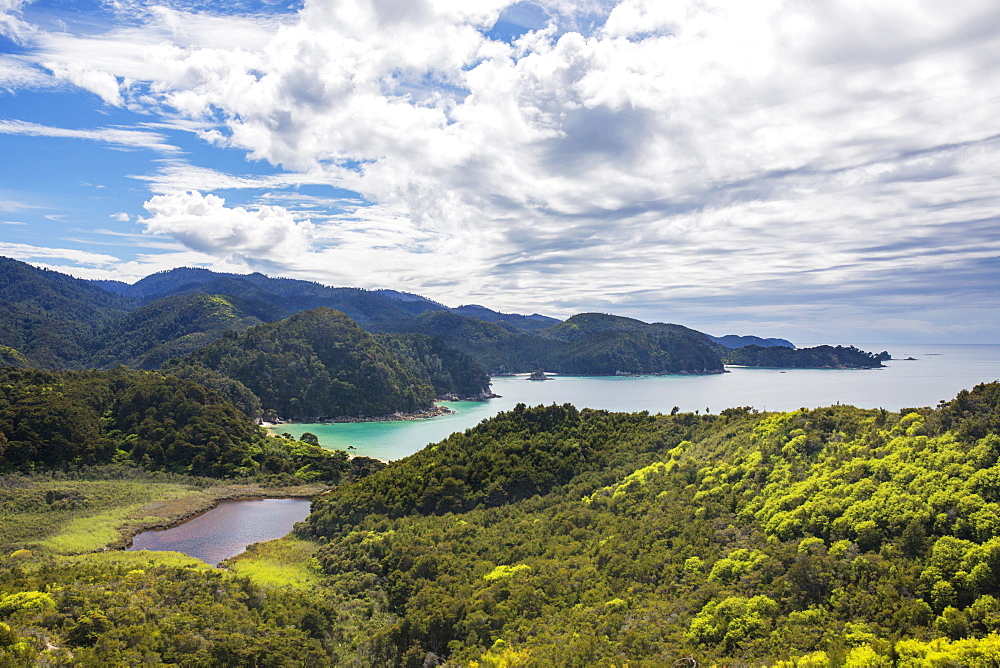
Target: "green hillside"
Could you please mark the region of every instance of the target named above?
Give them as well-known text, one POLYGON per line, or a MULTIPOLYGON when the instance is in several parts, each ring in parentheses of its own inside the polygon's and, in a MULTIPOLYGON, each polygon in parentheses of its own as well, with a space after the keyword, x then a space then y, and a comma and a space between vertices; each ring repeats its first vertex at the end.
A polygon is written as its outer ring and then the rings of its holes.
MULTIPOLYGON (((57 537, 39 541, 23 535, 41 554, 5 542, 11 556, 0 560, 0 663, 7 665, 193 665, 529 666, 722 665, 827 666, 996 666, 1000 646, 1000 383, 978 386, 937 407, 891 412, 840 406, 775 414, 734 407, 718 415, 614 413, 563 406, 518 407, 354 482, 344 483, 318 498, 298 540, 260 545, 231 570, 208 569, 174 555, 103 552, 74 558, 44 551, 57 537)), ((173 479, 121 482, 87 481, 63 473, 51 478, 6 477, 0 490, 0 510, 37 522, 71 516, 75 537, 91 522, 87 504, 129 503, 123 494, 149 499, 201 494, 173 479)), ((51 395, 75 406, 102 377, 155 379, 158 375, 118 371, 40 375, 10 370, 1 388, 30 387, 19 410, 51 395), (59 380, 81 378, 80 389, 59 380)), ((160 404, 160 391, 139 394, 160 404)))
POLYGON ((489 322, 447 311, 431 311, 395 324, 391 331, 406 333, 415 333, 440 339, 448 345, 467 354, 491 374, 516 372, 541 368, 550 357, 555 344, 534 334, 523 331, 508 323, 498 322, 489 322))
POLYGON ((0 472, 52 471, 115 464, 201 476, 224 477, 297 476, 309 482, 317 478, 335 482, 351 468, 344 453, 336 456, 320 448, 293 441, 268 437, 250 418, 218 394, 193 381, 155 372, 134 371, 122 368, 109 371, 49 371, 0 369, 0 472))
POLYGON ((374 336, 380 344, 402 361, 423 381, 431 385, 436 396, 457 399, 479 400, 490 396, 490 378, 482 368, 468 355, 452 348, 438 338, 425 336, 418 334, 382 334, 374 336))
POLYGON ((677 325, 659 323, 649 324, 633 319, 605 314, 588 313, 577 315, 540 333, 545 336, 567 342, 565 348, 557 351, 552 361, 543 368, 559 373, 583 375, 686 373, 715 373, 723 371, 717 346, 705 334, 677 325))
POLYGON ((878 355, 866 352, 851 346, 831 346, 825 345, 799 349, 777 346, 764 347, 756 345, 749 345, 724 352, 723 358, 726 364, 756 367, 787 368, 835 368, 839 369, 856 368, 875 368, 883 366, 878 355))
POLYGON ((491 373, 520 373, 541 369, 557 373, 576 375, 651 374, 670 373, 715 373, 723 370, 719 346, 702 333, 681 326, 658 323, 651 324, 625 317, 593 313, 581 314, 548 328, 525 331, 503 322, 487 322, 454 313, 437 311, 425 313, 396 325, 398 331, 410 331, 440 338, 449 345, 468 354, 491 373))
POLYGON ((197 293, 163 298, 135 310, 110 325, 101 335, 101 348, 92 358, 92 366, 102 368, 122 364, 133 368, 148 369, 158 368, 165 362, 192 352, 219 338, 225 331, 242 331, 254 325, 276 319, 276 314, 266 305, 250 303, 234 297, 197 293))
POLYGON ((31 365, 52 368, 81 368, 88 365, 90 358, 100 346, 100 334, 104 327, 133 307, 133 303, 125 297, 112 294, 88 282, 55 272, 36 268, 23 262, 0 257, 0 344, 17 352, 31 365))
POLYGON ((186 366, 203 367, 214 370, 245 385, 259 398, 264 409, 292 419, 352 416, 375 416, 428 409, 432 406, 435 390, 346 315, 330 308, 318 308, 297 314, 279 322, 259 325, 241 333, 229 332, 221 339, 188 356, 169 368, 179 370, 186 366))
POLYGON ((312 534, 329 539, 319 556, 335 587, 384 604, 388 618, 361 647, 377 663, 416 665, 432 654, 457 665, 665 665, 693 656, 702 665, 794 661, 799 665, 932 665, 993 665, 1000 650, 1000 486, 1000 385, 993 383, 964 393, 940 408, 891 413, 843 406, 774 414, 731 408, 719 416, 620 414, 560 407, 518 408, 401 461, 358 483, 341 486, 316 503, 308 524, 312 534))
POLYGON ((177 268, 147 276, 131 285, 121 284, 105 284, 105 288, 146 303, 167 296, 202 293, 227 295, 240 299, 266 305, 277 312, 275 319, 287 317, 295 313, 320 307, 332 308, 341 311, 366 328, 376 328, 428 310, 444 309, 442 305, 421 297, 388 291, 373 291, 356 288, 326 286, 315 282, 283 278, 272 278, 259 273, 244 275, 215 272, 198 268, 177 268))
MULTIPOLYGON (((109 368, 118 364, 151 370, 210 344, 227 331, 241 332, 253 325, 274 321, 317 308, 332 308, 346 314, 368 332, 426 335, 470 357, 472 362, 492 374, 545 370, 572 375, 711 373, 722 372, 721 347, 702 333, 677 325, 649 324, 633 319, 598 313, 579 314, 564 322, 538 315, 502 314, 480 306, 449 308, 420 296, 395 291, 329 287, 309 281, 220 273, 204 269, 180 268, 153 274, 131 285, 112 281, 88 282, 5 258, 0 263, 0 290, 7 301, 0 301, 0 343, 13 363, 45 368, 109 368)), ((456 370, 469 362, 449 361, 453 368, 445 369, 430 358, 441 357, 442 351, 430 352, 426 343, 407 354, 411 370, 440 395, 476 396, 486 391, 472 387, 482 382, 456 370)), ((351 415, 371 414, 368 409, 348 406, 351 415)), ((278 401, 287 411, 291 396, 278 401)), ((394 346, 399 354, 411 344, 394 346)), ((275 398, 285 390, 274 387, 275 398)), ((294 414, 306 416, 295 406, 294 414)))

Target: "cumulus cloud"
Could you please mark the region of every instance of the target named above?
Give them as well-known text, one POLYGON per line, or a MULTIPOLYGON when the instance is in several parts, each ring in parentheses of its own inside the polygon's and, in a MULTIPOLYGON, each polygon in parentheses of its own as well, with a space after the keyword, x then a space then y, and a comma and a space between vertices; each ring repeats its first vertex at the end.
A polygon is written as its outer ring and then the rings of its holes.
POLYGON ((144 224, 149 232, 173 235, 191 248, 223 259, 271 253, 305 276, 332 264, 387 268, 411 290, 432 286, 438 299, 486 302, 506 310, 630 309, 645 316, 670 303, 716 305, 720 313, 740 302, 786 307, 789 290, 812 302, 919 294, 943 304, 957 293, 995 308, 997 300, 987 288, 997 273, 986 262, 1000 252, 995 228, 1000 147, 994 117, 1000 98, 1000 7, 976 0, 809 3, 781 0, 748 3, 696 0, 461 2, 454 0, 308 0, 296 15, 219 16, 174 5, 149 8, 142 20, 95 36, 37 35, 32 57, 57 76, 99 94, 108 104, 140 109, 195 125, 204 140, 280 167, 287 175, 248 178, 174 161, 147 178, 154 192, 144 224), (228 188, 292 188, 307 183, 354 190, 365 200, 309 222, 295 219, 294 206, 226 207, 220 197, 199 193, 228 188), (486 36, 498 19, 534 11, 531 29, 508 43, 486 36))
POLYGON ((312 223, 308 221, 298 221, 285 209, 275 206, 264 206, 252 211, 241 207, 226 207, 224 198, 213 195, 203 195, 198 192, 184 192, 170 195, 157 195, 143 205, 152 216, 141 220, 147 232, 154 234, 166 234, 176 239, 192 250, 218 257, 239 257, 264 258, 272 254, 278 257, 295 257, 308 251, 311 245, 312 223))

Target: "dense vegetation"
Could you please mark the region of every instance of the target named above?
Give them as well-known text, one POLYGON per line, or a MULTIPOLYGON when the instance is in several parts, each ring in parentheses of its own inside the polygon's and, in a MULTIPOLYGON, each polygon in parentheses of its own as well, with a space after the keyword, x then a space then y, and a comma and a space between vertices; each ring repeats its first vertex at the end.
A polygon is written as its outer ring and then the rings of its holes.
POLYGON ((355 610, 328 591, 310 592, 280 587, 263 587, 244 577, 236 577, 175 553, 154 556, 147 553, 102 553, 74 559, 29 555, 0 562, 0 666, 51 665, 93 666, 104 665, 263 666, 339 665, 352 659, 356 618, 364 618, 365 610, 355 610))
MULTIPOLYGON (((337 308, 369 330, 382 330, 426 311, 448 311, 445 306, 416 295, 389 290, 372 291, 353 288, 331 288, 314 282, 266 277, 260 274, 242 275, 218 273, 203 269, 181 268, 153 274, 132 285, 111 281, 84 281, 7 258, 0 258, 0 360, 14 365, 47 368, 108 368, 121 364, 136 368, 152 369, 191 352, 221 337, 225 331, 242 331, 258 323, 276 321, 315 307, 337 308)), ((547 317, 501 314, 482 307, 461 307, 455 312, 472 313, 479 318, 509 322, 528 329, 547 326, 558 321, 547 317)))
POLYGON ((790 348, 795 348, 794 344, 785 339, 777 338, 764 338, 753 336, 726 335, 719 337, 709 337, 715 342, 727 348, 732 349, 739 348, 750 345, 757 345, 763 347, 767 347, 780 346, 790 348))
POLYGON ((795 660, 801 665, 939 665, 993 665, 1000 654, 1000 485, 1000 384, 982 385, 937 408, 891 412, 840 406, 775 414, 733 408, 718 416, 618 414, 561 407, 518 408, 450 438, 357 483, 339 487, 316 503, 308 531, 328 539, 319 556, 335 588, 364 600, 383 601, 392 621, 373 631, 363 650, 380 662, 421 665, 430 655, 459 664, 599 665, 646 661, 663 666, 690 655, 700 663, 795 660))
POLYGON ((0 369, 0 471, 28 471, 108 464, 134 464, 150 470, 164 470, 202 476, 272 477, 310 481, 317 479, 336 482, 352 471, 352 463, 343 452, 335 454, 314 445, 266 436, 247 416, 219 394, 191 380, 153 372, 134 371, 121 368, 109 371, 45 371, 0 369))
POLYGON ((24 361, 30 365, 58 368, 82 368, 101 345, 100 337, 103 328, 130 308, 131 304, 127 299, 107 292, 87 282, 56 272, 39 269, 18 261, 0 257, 0 342, 5 350, 4 358, 24 361))
POLYGON ((452 348, 439 339, 416 334, 382 334, 376 336, 376 341, 402 361, 419 379, 432 386, 436 397, 456 399, 481 399, 489 396, 490 380, 485 371, 468 355, 452 348))
POLYGON ((88 282, 0 257, 0 287, 7 301, 0 301, 0 362, 22 367, 63 368, 110 368, 118 364, 152 370, 216 341, 227 332, 242 332, 254 325, 269 323, 315 308, 335 308, 369 331, 424 335, 440 340, 433 344, 383 343, 405 357, 411 372, 442 395, 476 396, 486 391, 479 371, 469 371, 472 362, 492 374, 528 372, 540 369, 571 375, 710 373, 722 371, 722 354, 734 364, 755 366, 840 367, 867 366, 854 349, 824 347, 781 354, 776 347, 758 351, 754 345, 728 352, 728 347, 749 342, 772 346, 792 346, 785 340, 730 336, 714 338, 684 327, 595 313, 579 314, 564 322, 539 315, 502 314, 474 304, 451 309, 425 298, 397 291, 330 287, 307 281, 218 273, 203 269, 182 268, 153 274, 132 285, 110 281, 88 282), (441 345, 464 352, 472 361, 448 359, 441 345), (448 369, 437 367, 436 356, 448 369))
POLYGON ((421 379, 399 359, 344 314, 327 308, 319 308, 297 314, 280 322, 260 325, 241 333, 232 332, 170 367, 178 370, 191 366, 212 369, 243 384, 259 398, 265 410, 275 411, 280 416, 295 419, 352 416, 375 416, 401 412, 411 412, 429 408, 434 400, 434 388, 421 379))
POLYGON ((251 326, 275 319, 266 307, 232 297, 199 293, 166 297, 139 308, 113 323, 103 332, 101 348, 91 360, 91 365, 98 368, 106 368, 119 364, 142 369, 156 369, 167 361, 194 351, 219 338, 227 331, 243 331, 251 326))
POLYGON ((796 349, 778 346, 763 347, 756 345, 750 345, 725 352, 723 358, 726 364, 756 367, 789 368, 835 368, 840 369, 855 368, 859 369, 881 367, 883 357, 852 347, 822 345, 809 348, 796 349))
POLYGON ((721 372, 723 367, 719 347, 706 335, 684 327, 659 323, 649 324, 633 319, 598 313, 580 314, 551 327, 526 332, 504 322, 486 322, 448 312, 428 312, 395 326, 401 331, 410 331, 440 338, 449 345, 468 354, 491 373, 517 373, 543 369, 551 372, 575 375, 595 375, 721 372))
MULTIPOLYGON (((365 665, 669 665, 690 656, 703 665, 745 663, 821 666, 995 665, 1000 647, 1000 385, 994 382, 963 393, 933 409, 865 410, 842 406, 777 414, 736 407, 718 415, 615 413, 562 406, 519 407, 319 498, 302 533, 315 542, 289 541, 256 550, 234 568, 256 580, 163 557, 107 553, 77 559, 17 550, 0 564, 0 663, 151 663, 264 665, 346 663, 365 665)), ((84 512, 88 503, 102 504, 102 488, 68 478, 33 487, 5 479, 1 497, 55 516, 84 512)), ((83 395, 49 377, 44 385, 78 401, 83 395)), ((5 392, 21 374, 41 373, 8 370, 5 392)), ((157 375, 119 370, 105 373, 152 378, 157 375)), ((90 377, 97 372, 62 373, 67 378, 90 377)))
POLYGON ((449 310, 453 313, 474 318, 487 322, 503 322, 524 330, 535 330, 548 328, 559 323, 557 319, 535 313, 531 315, 511 314, 499 313, 479 305, 463 305, 449 310))
POLYGON ((707 335, 678 325, 658 323, 649 324, 629 318, 597 313, 586 313, 575 316, 540 333, 545 336, 565 343, 564 347, 556 349, 551 365, 540 367, 560 373, 585 375, 680 373, 713 373, 722 371, 722 364, 716 347, 707 335))

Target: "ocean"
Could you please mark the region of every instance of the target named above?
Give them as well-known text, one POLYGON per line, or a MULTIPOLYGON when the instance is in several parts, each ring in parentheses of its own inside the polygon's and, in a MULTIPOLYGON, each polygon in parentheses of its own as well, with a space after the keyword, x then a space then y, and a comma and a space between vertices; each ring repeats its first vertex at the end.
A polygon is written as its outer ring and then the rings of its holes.
POLYGON ((662 376, 606 377, 553 376, 547 381, 528 381, 526 376, 493 378, 493 391, 502 397, 483 402, 442 402, 456 412, 450 415, 414 421, 319 424, 281 424, 271 430, 276 433, 290 433, 297 438, 304 432, 316 434, 322 446, 389 461, 407 456, 458 431, 462 431, 519 403, 528 405, 569 403, 581 408, 668 413, 676 406, 681 412, 719 412, 727 407, 750 406, 762 411, 782 411, 841 404, 898 411, 910 407, 932 406, 980 383, 1000 380, 1000 345, 864 345, 870 351, 888 350, 896 359, 886 362, 886 368, 869 370, 729 368, 729 373, 703 376, 662 376))

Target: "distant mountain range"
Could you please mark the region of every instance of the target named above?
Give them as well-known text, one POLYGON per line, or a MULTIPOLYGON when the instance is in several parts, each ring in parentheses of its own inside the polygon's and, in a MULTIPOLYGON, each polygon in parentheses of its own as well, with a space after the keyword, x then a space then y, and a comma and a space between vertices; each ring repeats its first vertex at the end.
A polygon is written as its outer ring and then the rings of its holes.
POLYGON ((325 286, 315 282, 283 278, 271 278, 259 273, 244 275, 216 272, 198 268, 177 268, 148 276, 133 284, 114 281, 95 281, 91 283, 122 297, 144 304, 169 296, 189 294, 215 294, 239 298, 243 303, 265 309, 257 316, 266 321, 278 320, 298 312, 319 307, 333 308, 346 314, 364 328, 374 330, 389 326, 402 319, 430 311, 447 311, 489 322, 504 322, 522 329, 539 329, 557 324, 559 320, 538 314, 526 315, 500 313, 478 305, 467 305, 451 309, 440 303, 415 294, 388 289, 368 290, 357 288, 325 286))
POLYGON ((780 347, 795 348, 796 346, 787 340, 779 338, 762 338, 754 336, 727 335, 720 337, 709 337, 715 342, 729 349, 734 349, 752 345, 763 347, 780 347))
MULTIPOLYGON (((522 373, 539 370, 576 375, 722 373, 726 363, 772 366, 838 366, 851 365, 854 358, 826 350, 797 351, 788 340, 732 335, 714 337, 677 324, 653 323, 602 313, 580 313, 564 321, 538 314, 505 314, 476 304, 452 308, 410 292, 325 286, 311 281, 214 272, 197 268, 179 268, 153 274, 131 284, 113 281, 87 281, 0 257, 0 365, 60 369, 109 368, 119 365, 142 369, 157 369, 170 361, 195 354, 221 339, 317 309, 333 309, 355 323, 363 331, 383 337, 369 342, 400 362, 418 382, 440 396, 478 396, 489 390, 486 374, 522 373), (759 348, 787 351, 787 355, 753 352, 759 348)), ((421 405, 428 404, 422 390, 415 393, 421 405)))

